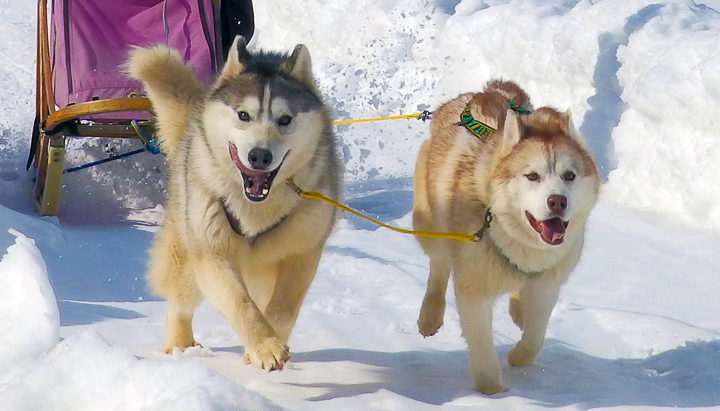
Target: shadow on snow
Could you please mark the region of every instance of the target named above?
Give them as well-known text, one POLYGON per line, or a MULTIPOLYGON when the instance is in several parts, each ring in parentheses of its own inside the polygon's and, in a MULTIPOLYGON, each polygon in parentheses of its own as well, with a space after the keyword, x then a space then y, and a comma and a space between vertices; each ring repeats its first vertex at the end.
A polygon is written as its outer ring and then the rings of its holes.
MULTIPOLYGON (((535 365, 519 368, 511 368, 504 362, 511 345, 502 345, 498 350, 502 359, 505 382, 511 390, 491 397, 497 399, 508 397, 526 398, 540 405, 556 407, 578 404, 583 408, 622 406, 652 406, 703 407, 720 405, 720 341, 694 342, 645 359, 603 359, 579 352, 557 340, 549 340, 535 365)), ((322 388, 328 391, 309 400, 320 401, 353 396, 385 390, 425 403, 440 405, 461 397, 478 394, 471 390, 465 351, 415 351, 391 353, 343 349, 330 349, 293 354, 293 361, 299 363, 349 361, 376 367, 377 381, 345 384, 334 382, 307 384, 291 383, 300 387, 322 388)))
POLYGON ((130 310, 98 304, 63 300, 58 300, 58 306, 60 313, 60 322, 61 326, 85 325, 104 321, 110 319, 132 319, 145 317, 143 315, 130 310))
POLYGON ((617 57, 617 51, 621 45, 627 45, 631 34, 642 28, 645 24, 658 15, 664 4, 652 4, 643 8, 627 19, 621 33, 604 32, 600 35, 598 41, 599 52, 593 76, 593 85, 596 90, 596 94, 587 100, 591 108, 586 114, 580 129, 581 134, 586 136, 588 146, 597 163, 601 177, 606 181, 609 172, 615 168, 614 150, 611 136, 612 132, 619 123, 626 106, 620 97, 622 90, 617 77, 617 73, 621 65, 617 57))

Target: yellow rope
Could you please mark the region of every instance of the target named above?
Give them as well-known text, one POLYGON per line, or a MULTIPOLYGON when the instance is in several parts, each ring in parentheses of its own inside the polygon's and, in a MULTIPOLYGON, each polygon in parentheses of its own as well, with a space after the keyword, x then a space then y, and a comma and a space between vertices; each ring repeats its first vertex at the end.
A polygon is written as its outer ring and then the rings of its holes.
POLYGON ((371 222, 377 225, 399 233, 410 234, 421 237, 432 238, 448 239, 469 242, 473 242, 477 241, 476 236, 467 234, 424 231, 419 231, 400 228, 389 225, 354 210, 318 192, 307 192, 302 190, 295 186, 293 187, 301 198, 325 201, 335 207, 371 222))
MULTIPOLYGON (((457 241, 474 242, 479 241, 477 235, 464 234, 460 233, 452 233, 410 230, 392 226, 354 210, 318 192, 307 192, 302 190, 293 184, 291 184, 299 196, 303 198, 324 201, 339 209, 371 222, 379 226, 401 233, 414 235, 420 237, 457 240, 457 241)), ((404 119, 418 119, 428 115, 428 112, 421 112, 412 114, 369 118, 333 121, 333 125, 339 125, 387 120, 404 119)))
POLYGON ((420 118, 423 113, 413 113, 415 114, 402 115, 383 117, 365 118, 361 119, 342 120, 334 121, 332 125, 340 125, 356 123, 369 122, 379 121, 386 120, 405 119, 420 118))

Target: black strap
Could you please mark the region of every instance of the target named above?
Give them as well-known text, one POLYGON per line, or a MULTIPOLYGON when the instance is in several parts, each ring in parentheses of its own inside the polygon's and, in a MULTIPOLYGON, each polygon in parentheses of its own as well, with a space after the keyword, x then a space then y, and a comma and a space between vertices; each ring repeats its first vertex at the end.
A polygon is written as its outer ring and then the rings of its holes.
POLYGON ((30 150, 26 166, 26 172, 30 167, 32 165, 39 141, 40 131, 40 120, 39 113, 37 113, 34 122, 31 137, 31 141, 30 150))
POLYGON ((228 51, 232 44, 236 35, 242 35, 248 44, 255 31, 254 20, 254 14, 252 0, 221 0, 221 35, 223 50, 223 61, 227 60, 228 51))
POLYGON ((247 240, 250 245, 253 245, 259 237, 263 235, 268 233, 280 225, 287 217, 287 215, 285 215, 274 224, 261 231, 253 236, 249 236, 243 232, 242 227, 239 220, 235 216, 227 207, 224 200, 221 198, 220 203, 228 222, 235 233, 243 237, 247 240))

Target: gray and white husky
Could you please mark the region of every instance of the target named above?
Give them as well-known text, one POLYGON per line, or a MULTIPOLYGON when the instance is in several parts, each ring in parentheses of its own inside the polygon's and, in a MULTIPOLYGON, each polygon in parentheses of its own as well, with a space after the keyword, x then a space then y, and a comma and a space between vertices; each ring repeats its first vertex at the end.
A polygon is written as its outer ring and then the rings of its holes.
POLYGON ((342 172, 327 110, 316 90, 309 52, 305 46, 298 44, 291 56, 248 52, 243 38, 237 37, 231 49, 226 64, 213 85, 207 89, 196 79, 193 69, 184 63, 177 52, 167 47, 137 48, 132 51, 127 69, 130 76, 142 81, 155 111, 159 140, 167 156, 168 180, 165 221, 156 236, 151 250, 147 280, 153 291, 168 301, 164 351, 196 345, 191 326, 194 311, 204 298, 227 318, 244 343, 246 362, 269 370, 281 369, 289 357, 288 340, 303 300, 315 274, 324 244, 336 220, 336 212, 327 204, 300 199, 293 186, 322 193, 337 199, 341 194, 342 172))

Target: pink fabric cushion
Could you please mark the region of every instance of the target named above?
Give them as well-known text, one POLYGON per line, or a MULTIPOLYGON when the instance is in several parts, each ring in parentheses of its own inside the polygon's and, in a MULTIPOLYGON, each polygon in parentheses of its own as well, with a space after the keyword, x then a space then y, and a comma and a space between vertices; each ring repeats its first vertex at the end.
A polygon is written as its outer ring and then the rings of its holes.
MULTIPOLYGON (((143 91, 139 83, 124 76, 119 69, 126 60, 131 45, 144 46, 165 43, 165 21, 168 29, 168 45, 178 50, 185 60, 195 67, 196 73, 201 80, 208 82, 216 70, 215 49, 215 35, 212 4, 211 0, 165 0, 165 6, 163 0, 53 0, 51 16, 51 61, 56 105, 61 108, 74 103, 115 98, 123 98, 143 91), (164 5, 166 9, 164 21, 163 12, 164 5)), ((120 113, 92 117, 123 119, 148 117, 140 113, 120 113)))

